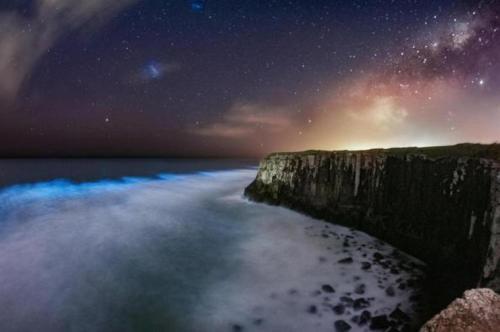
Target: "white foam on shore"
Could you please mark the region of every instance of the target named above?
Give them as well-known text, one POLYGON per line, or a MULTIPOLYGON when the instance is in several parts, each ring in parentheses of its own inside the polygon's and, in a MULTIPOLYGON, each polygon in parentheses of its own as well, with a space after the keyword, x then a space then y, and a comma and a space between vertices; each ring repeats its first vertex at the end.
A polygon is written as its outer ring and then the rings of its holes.
MULTIPOLYGON (((413 290, 401 290, 397 288, 399 278, 407 280, 417 275, 422 276, 422 271, 390 273, 388 269, 376 264, 367 270, 361 269, 361 262, 372 262, 373 253, 378 252, 387 257, 392 255, 394 248, 362 232, 355 231, 341 226, 328 224, 283 208, 234 200, 233 205, 244 204, 257 211, 248 222, 254 225, 253 235, 241 242, 239 248, 234 254, 239 262, 238 272, 229 279, 222 281, 211 289, 206 301, 201 303, 199 307, 197 331, 225 331, 231 326, 237 330, 239 325, 248 331, 332 331, 336 320, 344 320, 351 325, 351 331, 369 331, 369 324, 359 326, 350 320, 364 311, 347 307, 345 312, 339 315, 333 312, 332 306, 342 303, 339 298, 346 295, 354 299, 362 298, 373 299, 367 309, 374 315, 388 315, 397 307, 411 315, 415 315, 410 299, 413 290), (334 293, 317 292, 325 284, 330 285, 335 289, 334 293), (353 289, 362 283, 367 287, 364 294, 356 294, 353 289), (385 289, 392 285, 396 294, 392 296, 387 296, 385 289), (352 257, 353 263, 339 263, 338 261, 348 257, 352 257), (332 236, 325 238, 320 234, 335 232, 339 238, 332 236), (346 248, 343 244, 345 236, 349 237, 350 246, 346 248), (311 313, 307 310, 312 306, 317 307, 317 313, 311 313)), ((394 262, 413 262, 423 267, 421 262, 400 252, 401 257, 388 259, 394 262)))
POLYGON ((242 197, 243 188, 255 177, 255 170, 237 170, 177 176, 164 175, 153 179, 127 179, 80 184, 62 181, 17 186, 0 190, 0 331, 134 331, 140 329, 187 331, 231 331, 237 323, 249 331, 331 331, 334 320, 353 316, 347 314, 337 317, 330 308, 322 306, 324 295, 311 296, 323 284, 330 284, 336 291, 328 301, 334 305, 343 293, 352 291, 358 283, 366 283, 366 294, 352 297, 374 297, 369 309, 374 313, 389 313, 399 302, 408 313, 410 291, 397 290, 394 297, 385 296, 384 288, 399 278, 408 278, 406 271, 394 276, 375 264, 370 271, 359 270, 363 252, 370 256, 375 250, 388 255, 393 249, 362 233, 324 223, 283 208, 251 203, 242 197), (357 244, 346 249, 334 235, 327 238, 320 236, 325 226, 340 237, 350 235, 357 244), (338 260, 350 256, 355 261, 350 264, 337 264, 338 260), (309 314, 306 309, 311 305, 318 305, 318 314, 309 314), (387 278, 380 289, 377 281, 383 276, 387 278), (366 245, 363 251, 355 250, 361 243, 366 245), (354 282, 355 275, 362 279, 354 282))

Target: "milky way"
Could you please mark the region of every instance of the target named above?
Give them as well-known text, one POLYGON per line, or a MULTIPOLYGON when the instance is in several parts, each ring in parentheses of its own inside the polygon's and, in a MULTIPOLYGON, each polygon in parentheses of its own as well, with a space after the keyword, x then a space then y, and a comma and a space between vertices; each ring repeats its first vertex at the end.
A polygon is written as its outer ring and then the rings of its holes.
POLYGON ((0 146, 0 152, 9 154, 66 155, 206 155, 247 156, 261 155, 276 150, 361 148, 390 146, 451 144, 465 141, 492 142, 500 139, 497 128, 500 118, 500 83, 499 2, 444 1, 418 4, 413 1, 359 1, 336 3, 329 1, 270 1, 263 3, 251 1, 180 1, 173 3, 132 0, 111 6, 105 1, 70 1, 61 6, 59 1, 33 0, 0 5, 0 26, 9 27, 0 31, 0 138, 12 144, 0 146))

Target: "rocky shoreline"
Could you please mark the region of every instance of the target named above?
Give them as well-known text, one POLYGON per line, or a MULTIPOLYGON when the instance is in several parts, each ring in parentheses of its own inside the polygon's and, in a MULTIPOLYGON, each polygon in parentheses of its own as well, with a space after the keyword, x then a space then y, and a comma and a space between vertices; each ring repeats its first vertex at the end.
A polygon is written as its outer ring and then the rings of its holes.
POLYGON ((310 321, 309 328, 316 325, 316 331, 330 331, 345 332, 350 331, 367 332, 376 331, 407 332, 416 331, 421 326, 424 303, 427 299, 423 289, 426 267, 422 262, 401 252, 384 242, 352 229, 326 223, 313 223, 304 227, 304 235, 323 249, 314 264, 314 270, 324 275, 320 280, 311 280, 302 286, 286 287, 274 289, 268 295, 264 309, 254 308, 258 314, 235 321, 228 329, 233 332, 250 330, 269 331, 279 331, 284 330, 282 325, 276 326, 276 318, 271 314, 278 307, 297 306, 297 311, 293 317, 289 317, 290 321, 305 320, 310 321), (332 274, 323 274, 326 267, 332 274))
MULTIPOLYGON (((418 327, 422 316, 424 297, 423 286, 425 266, 409 259, 401 252, 394 250, 389 253, 382 253, 372 246, 359 245, 354 236, 347 234, 339 234, 326 226, 319 232, 311 232, 310 236, 319 236, 342 243, 344 257, 333 264, 344 265, 357 265, 360 273, 353 276, 354 282, 353 292, 340 293, 336 303, 332 303, 331 298, 337 291, 329 284, 323 284, 319 290, 315 290, 312 295, 321 299, 321 305, 311 305, 308 309, 309 313, 316 314, 321 307, 332 311, 337 318, 334 322, 334 329, 339 332, 346 332, 352 329, 359 330, 402 332, 415 331, 418 327), (363 274, 373 272, 374 268, 381 270, 376 287, 382 290, 385 297, 394 297, 398 291, 410 292, 408 307, 402 308, 401 302, 386 312, 374 311, 371 307, 376 298, 364 295, 370 286, 363 283, 363 274), (360 259, 353 259, 352 251, 356 251, 361 253, 360 259), (394 282, 389 282, 389 276, 396 276, 394 282)), ((322 256, 318 259, 322 262, 322 256)))
MULTIPOLYGON (((265 158, 261 163, 257 177, 245 190, 245 195, 255 201, 285 206, 321 219, 344 225, 367 232, 426 262, 429 266, 426 288, 431 297, 428 301, 426 316, 430 317, 460 295, 465 290, 479 286, 500 290, 500 145, 461 144, 457 146, 358 151, 310 151, 295 153, 275 153, 265 158)), ((341 330, 344 323, 338 323, 341 330)))

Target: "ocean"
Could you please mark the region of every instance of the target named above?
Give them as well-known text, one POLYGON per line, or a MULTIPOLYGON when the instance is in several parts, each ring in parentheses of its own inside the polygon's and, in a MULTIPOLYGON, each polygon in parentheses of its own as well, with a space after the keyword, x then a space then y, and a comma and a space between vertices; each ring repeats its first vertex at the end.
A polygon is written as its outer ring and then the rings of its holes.
POLYGON ((284 208, 251 202, 243 196, 243 189, 255 178, 257 162, 251 160, 97 159, 0 160, 0 331, 288 331, 333 331, 349 325, 352 331, 370 331, 370 325, 362 320, 363 315, 394 317, 394 312, 409 316, 397 319, 399 325, 418 316, 418 290, 411 286, 422 279, 425 267, 421 262, 362 232, 323 222, 284 208))

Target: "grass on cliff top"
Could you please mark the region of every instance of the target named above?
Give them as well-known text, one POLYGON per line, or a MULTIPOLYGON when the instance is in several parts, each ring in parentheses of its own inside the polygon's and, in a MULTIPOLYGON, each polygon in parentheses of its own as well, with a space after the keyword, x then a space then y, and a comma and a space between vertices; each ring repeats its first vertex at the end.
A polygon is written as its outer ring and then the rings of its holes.
MULTIPOLYGON (((411 154, 422 154, 431 158, 452 157, 461 157, 484 158, 498 160, 500 161, 500 143, 487 144, 461 143, 461 144, 446 146, 424 147, 407 147, 383 149, 355 150, 367 153, 381 153, 389 155, 400 156, 411 154)), ((345 152, 350 150, 338 150, 334 151, 316 150, 307 150, 309 151, 292 152, 288 153, 284 152, 273 153, 272 155, 290 154, 307 155, 313 153, 322 153, 345 152)))

